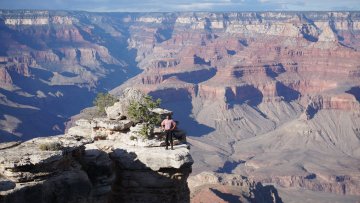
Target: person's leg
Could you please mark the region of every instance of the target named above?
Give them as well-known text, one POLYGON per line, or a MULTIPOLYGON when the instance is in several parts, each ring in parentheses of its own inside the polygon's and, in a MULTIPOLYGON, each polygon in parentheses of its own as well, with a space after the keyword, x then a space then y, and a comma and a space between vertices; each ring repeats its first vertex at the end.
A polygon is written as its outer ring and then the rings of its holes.
POLYGON ((166 145, 166 149, 168 149, 169 141, 169 136, 170 132, 169 134, 170 131, 166 131, 166 137, 165 141, 166 145))
POLYGON ((174 149, 173 146, 173 133, 171 130, 169 134, 170 134, 170 139, 171 149, 173 150, 174 149))

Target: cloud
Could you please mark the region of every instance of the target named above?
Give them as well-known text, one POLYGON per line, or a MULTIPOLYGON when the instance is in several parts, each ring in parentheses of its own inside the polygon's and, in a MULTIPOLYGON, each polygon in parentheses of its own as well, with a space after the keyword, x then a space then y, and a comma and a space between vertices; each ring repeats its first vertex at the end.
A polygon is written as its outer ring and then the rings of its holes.
POLYGON ((360 10, 359 0, 316 0, 318 1, 310 0, 180 0, 100 0, 47 0, 0 0, 0 9, 47 9, 70 10, 104 11, 148 12, 155 11, 254 11, 277 10, 298 10, 302 11, 307 10, 346 10, 350 8, 353 10, 360 10))

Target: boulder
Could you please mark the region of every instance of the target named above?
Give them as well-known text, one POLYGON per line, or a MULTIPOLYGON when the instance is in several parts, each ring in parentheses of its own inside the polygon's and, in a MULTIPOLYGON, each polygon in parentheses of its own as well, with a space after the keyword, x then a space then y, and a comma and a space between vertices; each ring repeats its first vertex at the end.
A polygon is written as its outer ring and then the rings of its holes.
POLYGON ((90 137, 92 132, 92 128, 90 127, 79 126, 75 126, 70 128, 69 127, 67 134, 73 136, 73 135, 75 136, 90 137))
POLYGON ((172 115, 174 113, 171 111, 166 109, 160 108, 153 108, 155 109, 150 109, 150 111, 159 115, 163 118, 164 118, 168 115, 172 115))
POLYGON ((140 133, 140 132, 144 126, 144 124, 140 123, 139 123, 134 126, 130 127, 130 134, 134 136, 141 136, 140 133))
POLYGON ((93 123, 95 124, 92 126, 99 128, 103 128, 114 131, 122 131, 130 129, 130 128, 133 124, 133 122, 129 120, 110 120, 106 118, 96 118, 93 123))
POLYGON ((166 150, 162 147, 148 147, 130 146, 123 143, 115 143, 114 146, 114 152, 110 154, 111 158, 119 163, 121 167, 132 169, 136 169, 149 168, 154 171, 158 171, 162 168, 171 168, 180 169, 181 167, 189 165, 190 166, 194 163, 186 144, 182 145, 174 146, 175 150, 166 150))
POLYGON ((92 125, 90 120, 86 119, 80 119, 76 121, 75 122, 76 126, 79 126, 87 128, 92 128, 92 125))
POLYGON ((0 150, 0 174, 4 175, 8 179, 15 182, 25 182, 37 179, 42 179, 47 177, 64 167, 68 167, 67 156, 71 155, 74 151, 82 150, 83 145, 92 141, 83 137, 75 136, 61 135, 59 136, 55 136, 43 138, 36 138, 7 149, 0 150))
POLYGON ((127 110, 131 102, 135 101, 140 102, 142 102, 145 95, 140 91, 136 89, 130 88, 128 88, 123 91, 121 96, 119 97, 119 101, 117 102, 112 106, 105 108, 106 113, 108 118, 111 119, 115 120, 120 119, 124 117, 128 117, 128 115, 127 110))
POLYGON ((126 107, 123 103, 117 102, 112 106, 108 107, 105 108, 105 109, 107 116, 110 119, 116 120, 120 119, 125 115, 126 107))

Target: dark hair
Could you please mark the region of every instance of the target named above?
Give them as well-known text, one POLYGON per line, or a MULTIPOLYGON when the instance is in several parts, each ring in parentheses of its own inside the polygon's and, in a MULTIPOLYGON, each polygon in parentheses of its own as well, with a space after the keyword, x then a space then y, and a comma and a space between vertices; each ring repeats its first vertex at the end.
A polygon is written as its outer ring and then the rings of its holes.
POLYGON ((169 114, 165 117, 168 117, 169 119, 173 119, 172 118, 171 114, 169 114))

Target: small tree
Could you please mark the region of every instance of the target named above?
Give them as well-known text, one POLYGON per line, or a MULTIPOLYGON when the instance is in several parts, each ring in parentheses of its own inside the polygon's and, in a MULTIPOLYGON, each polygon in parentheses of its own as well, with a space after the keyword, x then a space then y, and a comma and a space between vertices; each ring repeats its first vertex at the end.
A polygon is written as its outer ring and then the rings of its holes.
POLYGON ((108 93, 98 93, 94 101, 93 100, 93 105, 97 106, 99 113, 104 114, 105 114, 105 109, 106 107, 114 105, 115 102, 117 102, 117 99, 115 97, 108 93))
POLYGON ((158 108, 160 105, 161 101, 162 100, 158 99, 154 101, 151 96, 147 95, 143 98, 143 101, 134 101, 130 102, 130 104, 128 108, 128 114, 130 118, 136 122, 140 122, 144 123, 144 127, 143 128, 140 132, 141 135, 148 138, 150 133, 154 128, 157 125, 161 122, 161 116, 157 114, 150 111, 151 109, 158 108))

